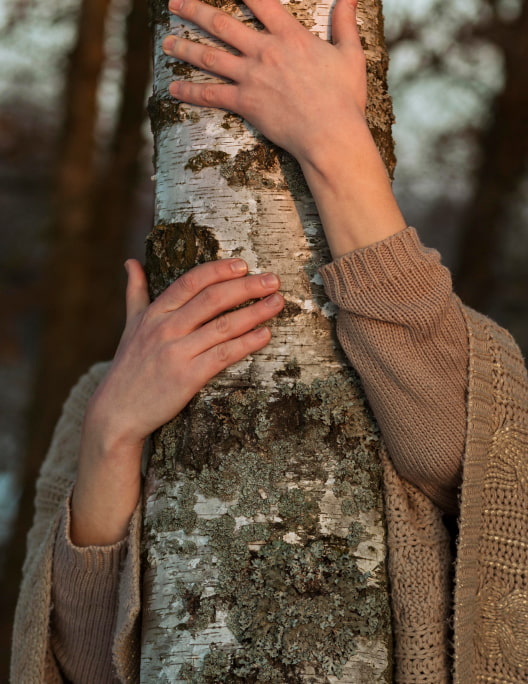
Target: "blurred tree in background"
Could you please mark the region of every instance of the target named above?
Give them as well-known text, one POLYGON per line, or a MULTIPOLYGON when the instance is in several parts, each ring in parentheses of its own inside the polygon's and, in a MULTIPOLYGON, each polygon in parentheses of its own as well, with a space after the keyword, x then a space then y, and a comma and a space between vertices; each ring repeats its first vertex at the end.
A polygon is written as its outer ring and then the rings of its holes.
POLYGON ((416 0, 404 4, 397 0, 384 0, 391 59, 391 88, 398 120, 395 131, 398 161, 395 189, 408 221, 419 229, 426 243, 439 248, 454 273, 456 290, 466 303, 492 316, 512 332, 526 353, 528 349, 528 270, 525 263, 528 250, 527 192, 528 128, 528 4, 527 0, 416 0))
MULTIPOLYGON (((142 258, 142 238, 150 228, 152 194, 149 138, 145 122, 145 95, 150 70, 146 2, 139 0, 0 0, 0 217, 0 304, 2 315, 0 342, 0 537, 3 578, 0 681, 7 681, 10 622, 17 591, 25 534, 32 515, 33 483, 67 390, 91 362, 112 356, 123 319, 123 258, 130 255, 142 258), (11 523, 21 491, 19 521, 11 523)), ((528 0, 384 0, 387 34, 391 55, 390 80, 397 118, 396 133, 398 163, 394 188, 409 223, 416 226, 427 244, 439 248, 456 275, 457 287, 467 302, 487 312, 512 331, 523 348, 528 352, 528 185, 527 168, 528 146, 528 0)))
MULTIPOLYGON (((43 256, 27 276, 32 295, 25 308, 30 317, 35 314, 33 307, 36 298, 39 309, 38 344, 32 359, 32 396, 27 405, 27 435, 24 441, 24 463, 18 470, 20 497, 18 513, 5 554, 7 561, 3 569, 5 586, 2 592, 2 655, 6 681, 11 622, 24 552, 24 539, 31 522, 34 482, 62 404, 72 384, 94 361, 112 357, 123 325, 123 289, 122 264, 127 253, 132 222, 137 212, 137 190, 144 159, 145 96, 150 79, 150 51, 146 3, 141 0, 82 0, 79 6, 68 8, 68 19, 76 27, 73 45, 67 58, 63 98, 55 113, 61 120, 57 127, 51 120, 47 131, 54 154, 43 144, 43 154, 49 155, 42 179, 51 193, 46 216, 34 232, 21 225, 24 237, 17 246, 20 263, 25 263, 25 250, 35 241, 44 240, 43 256), (48 231, 44 239, 40 234, 45 227, 48 231)), ((10 21, 10 30, 19 30, 21 23, 31 22, 32 7, 18 5, 10 21)), ((27 148, 20 152, 22 161, 31 165, 34 151, 33 134, 41 133, 36 120, 28 131, 27 148)), ((33 102, 11 102, 11 125, 15 128, 33 102)), ((31 51, 32 60, 38 60, 39 52, 28 38, 28 26, 18 50, 31 51)), ((11 325, 16 326, 22 312, 16 303, 11 309, 11 325)), ((58 6, 50 20, 62 23, 66 18, 58 6)), ((16 356, 18 343, 24 342, 14 334, 11 338, 11 352, 16 356)), ((18 181, 24 203, 29 201, 22 176, 18 181)), ((7 263, 15 277, 20 265, 7 263)), ((40 220, 29 212, 26 221, 40 220)))

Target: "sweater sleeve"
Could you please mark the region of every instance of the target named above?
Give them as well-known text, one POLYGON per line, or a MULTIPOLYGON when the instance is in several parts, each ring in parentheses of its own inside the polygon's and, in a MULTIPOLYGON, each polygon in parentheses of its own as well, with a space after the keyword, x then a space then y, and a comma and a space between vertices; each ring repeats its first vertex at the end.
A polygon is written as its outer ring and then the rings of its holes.
POLYGON ((120 570, 127 553, 127 539, 110 546, 77 547, 70 540, 70 496, 62 511, 55 543, 52 576, 52 606, 50 638, 53 652, 62 672, 68 680, 77 684, 110 684, 118 681, 112 661, 112 647, 116 623, 120 570))
MULTIPOLYGON (((28 535, 26 555, 14 623, 10 682, 38 682, 44 684, 57 684, 63 680, 54 649, 57 643, 52 644, 51 630, 52 610, 52 587, 57 580, 54 576, 57 537, 64 533, 64 512, 76 475, 81 429, 86 405, 107 370, 107 364, 97 364, 85 375, 73 389, 65 404, 37 482, 33 525, 28 535)), ((112 655, 117 676, 120 681, 137 681, 139 644, 138 636, 140 599, 139 594, 139 567, 140 509, 139 505, 129 525, 128 547, 125 559, 121 558, 122 549, 118 550, 120 572, 112 655)), ((67 571, 60 581, 70 585, 58 589, 72 594, 74 584, 83 581, 80 576, 67 576, 67 571)), ((88 553, 88 567, 92 570, 98 565, 106 566, 96 549, 88 553)), ((79 571, 78 557, 63 548, 59 553, 66 552, 68 559, 58 559, 59 563, 69 562, 79 571)), ((108 562, 115 567, 115 558, 108 562)))
POLYGON ((461 303, 453 293, 450 273, 441 265, 439 254, 422 246, 414 228, 409 228, 381 242, 345 255, 320 270, 328 296, 338 307, 337 334, 345 353, 360 376, 367 396, 381 429, 394 465, 401 476, 417 486, 446 512, 456 512, 466 431, 466 401, 468 350, 468 336, 461 303))

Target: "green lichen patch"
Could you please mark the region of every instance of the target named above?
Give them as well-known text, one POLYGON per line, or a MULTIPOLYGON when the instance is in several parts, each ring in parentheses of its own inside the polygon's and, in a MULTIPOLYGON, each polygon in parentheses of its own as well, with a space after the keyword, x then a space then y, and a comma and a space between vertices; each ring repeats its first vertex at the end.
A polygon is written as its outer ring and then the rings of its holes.
POLYGON ((295 158, 284 150, 280 150, 278 157, 284 179, 284 188, 290 192, 294 200, 298 200, 305 201, 305 198, 311 194, 299 164, 295 158))
POLYGON ((226 162, 231 157, 228 153, 218 150, 203 150, 189 158, 184 168, 191 170, 194 174, 205 168, 217 166, 226 162))
POLYGON ((158 296, 175 280, 194 265, 218 258, 219 244, 212 230, 206 226, 197 225, 192 215, 184 222, 157 224, 146 239, 146 270, 149 275, 149 291, 152 299, 158 296))
POLYGON ((180 624, 177 629, 188 631, 194 636, 204 629, 216 619, 216 608, 214 598, 202 597, 202 588, 197 585, 192 585, 182 592, 182 604, 181 615, 185 617, 185 621, 180 624))
POLYGON ((147 519, 145 525, 148 538, 154 540, 165 522, 178 539, 170 551, 187 563, 192 559, 192 544, 200 545, 199 566, 209 588, 206 593, 199 581, 176 587, 181 607, 180 630, 195 634, 212 625, 220 609, 238 643, 236 648, 211 649, 201 664, 186 665, 184 681, 206 684, 214 682, 299 682, 308 662, 316 677, 340 677, 345 665, 354 654, 358 637, 389 640, 389 609, 385 570, 382 564, 371 577, 359 568, 356 556, 359 544, 369 539, 370 533, 358 517, 376 507, 381 512, 380 435, 367 408, 356 375, 343 371, 309 386, 289 378, 272 397, 265 390, 241 389, 210 398, 196 397, 175 421, 155 436, 152 466, 177 501, 172 504, 175 513, 165 519, 158 514, 153 528, 147 519), (337 511, 348 517, 358 515, 335 533, 322 528, 323 498, 330 493, 338 499, 337 511), (211 514, 207 515, 207 502, 211 502, 211 514), (211 595, 211 572, 215 578, 211 595), (190 553, 182 552, 187 543, 190 553))
POLYGON ((284 317, 282 318, 290 319, 297 315, 302 314, 303 310, 300 305, 296 302, 292 301, 289 299, 285 299, 284 306, 278 317, 284 317))
POLYGON ((303 546, 292 545, 276 540, 263 546, 258 553, 253 553, 249 564, 239 569, 237 591, 232 597, 233 606, 230 612, 230 627, 240 642, 241 648, 233 657, 232 672, 246 681, 295 681, 304 663, 310 663, 318 675, 341 675, 344 664, 354 655, 357 635, 372 637, 388 626, 389 615, 386 602, 368 583, 368 579, 358 568, 345 539, 331 537, 323 540, 315 540, 303 546))

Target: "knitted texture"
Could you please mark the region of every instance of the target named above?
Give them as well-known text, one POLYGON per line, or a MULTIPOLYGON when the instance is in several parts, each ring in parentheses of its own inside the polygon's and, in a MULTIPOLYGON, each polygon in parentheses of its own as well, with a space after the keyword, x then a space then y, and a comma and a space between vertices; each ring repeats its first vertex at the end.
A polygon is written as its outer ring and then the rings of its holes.
MULTIPOLYGON (((55 430, 48 454, 43 464, 37 484, 34 522, 27 539, 27 554, 23 569, 23 577, 14 622, 10 680, 15 684, 53 684, 63 681, 51 647, 50 631, 52 572, 56 536, 75 477, 82 424, 87 402, 107 370, 108 364, 97 364, 85 375, 71 392, 55 430)), ((117 671, 123 681, 133 681, 137 678, 138 658, 135 653, 123 652, 122 642, 137 638, 137 618, 139 611, 139 565, 138 560, 139 530, 139 515, 137 511, 130 526, 130 537, 134 551, 128 553, 122 575, 127 578, 126 595, 126 607, 119 606, 115 646, 119 661, 117 671), (119 619, 119 614, 124 609, 127 615, 126 619, 119 619), (132 570, 129 565, 136 563, 132 570)), ((94 550, 90 557, 100 560, 87 566, 93 570, 101 566, 101 550, 94 550)), ((83 584, 83 580, 78 576, 70 580, 83 584)), ((102 625, 96 624, 93 629, 100 629, 102 625)), ((105 615, 103 623, 109 619, 105 615)))
MULTIPOLYGON (((528 382, 522 359, 510 336, 486 319, 464 309, 450 291, 450 280, 434 252, 423 248, 411 228, 379 244, 348 255, 322 270, 328 293, 340 307, 340 333, 343 346, 359 370, 381 426, 392 462, 384 459, 385 494, 397 664, 396 679, 402 684, 448 681, 446 631, 449 599, 448 577, 450 565, 447 537, 441 521, 441 512, 423 493, 447 509, 454 508, 464 439, 467 389, 467 432, 460 513, 460 534, 456 571, 454 644, 455 684, 528 682, 528 556, 528 472, 526 455, 528 442, 528 382), (401 476, 416 467, 418 472, 411 485, 401 476), (466 368, 469 336, 469 376, 466 368)), ((56 534, 75 475, 77 454, 84 407, 106 369, 101 364, 84 377, 73 391, 65 407, 37 486, 35 523, 28 538, 28 551, 14 629, 12 683, 53 684, 61 681, 49 642, 52 570, 56 534)), ((138 682, 139 640, 138 636, 140 523, 138 506, 130 525, 128 551, 120 578, 113 657, 119 682, 138 682)), ((105 624, 114 618, 99 616, 105 624)))
POLYGON ((528 681, 528 379, 522 356, 510 335, 487 319, 468 310, 467 314, 470 333, 470 357, 468 411, 468 440, 466 450, 455 598, 455 684, 472 682, 511 684, 528 681))
POLYGON ((68 680, 77 684, 92 684, 96 682, 118 682, 112 663, 112 646, 115 633, 120 569, 126 555, 127 541, 123 540, 111 546, 96 547, 92 546, 79 548, 73 545, 69 536, 70 524, 70 497, 68 499, 62 513, 55 545, 53 569, 52 602, 54 607, 51 617, 51 646, 62 672, 68 680), (81 660, 78 655, 79 651, 85 655, 81 660))
POLYGON ((407 684, 447 684, 450 680, 450 667, 447 645, 448 626, 451 606, 449 569, 451 564, 450 541, 439 510, 418 488, 400 478, 388 457, 382 458, 384 474, 385 507, 389 553, 388 560, 389 575, 391 579, 391 599, 395 653, 395 681, 407 684))
POLYGON ((321 269, 326 292, 339 309, 337 332, 341 345, 360 377, 398 473, 418 487, 447 512, 457 512, 457 497, 466 430, 465 394, 467 385, 468 346, 466 326, 460 302, 453 294, 450 273, 441 265, 438 253, 422 246, 414 229, 409 228, 384 241, 348 254, 321 269))

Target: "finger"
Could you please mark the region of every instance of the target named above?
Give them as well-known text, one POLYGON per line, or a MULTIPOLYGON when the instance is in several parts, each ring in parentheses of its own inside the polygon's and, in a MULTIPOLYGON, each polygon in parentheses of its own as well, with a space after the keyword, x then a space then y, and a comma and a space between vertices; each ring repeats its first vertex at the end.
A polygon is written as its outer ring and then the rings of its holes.
POLYGON ((337 0, 332 15, 332 41, 337 46, 349 48, 349 47, 362 49, 357 23, 357 17, 356 13, 357 1, 351 0, 337 0))
POLYGON ((165 54, 202 69, 232 80, 238 81, 242 71, 242 67, 240 58, 222 50, 172 35, 165 38, 162 45, 165 54))
POLYGON ((151 306, 152 311, 163 313, 176 310, 183 306, 206 288, 214 284, 239 278, 247 273, 247 264, 241 259, 236 258, 211 261, 192 268, 174 282, 161 294, 151 306))
POLYGON ((214 347, 195 358, 192 365, 193 379, 202 388, 209 380, 228 367, 236 363, 251 354, 263 348, 271 340, 271 331, 265 327, 260 327, 245 334, 235 339, 224 342, 214 347))
POLYGON ((255 35, 255 31, 225 12, 199 0, 169 0, 169 10, 178 16, 193 23, 224 42, 244 53, 251 50, 255 35))
POLYGON ((128 278, 126 290, 126 319, 127 323, 145 310, 148 306, 150 302, 146 277, 142 266, 136 259, 129 259, 124 263, 128 278))
POLYGON ((278 0, 244 0, 246 5, 260 22, 267 28, 270 33, 275 34, 288 33, 295 29, 297 30, 302 27, 297 20, 292 16, 278 0))
POLYGON ((189 357, 197 356, 222 343, 240 337, 278 314, 284 308, 284 298, 278 293, 274 293, 266 298, 246 307, 220 316, 197 329, 185 338, 185 345, 188 349, 189 357))
POLYGON ((227 84, 201 83, 195 83, 187 81, 175 81, 170 84, 169 89, 170 94, 177 99, 190 104, 207 107, 212 107, 229 110, 240 114, 237 107, 238 95, 237 86, 227 84))
POLYGON ((203 290, 191 301, 179 309, 174 317, 174 324, 177 328, 180 337, 190 333, 220 315, 253 299, 260 299, 269 295, 277 290, 281 284, 278 277, 270 273, 259 275, 249 276, 240 280, 216 284, 203 290))

